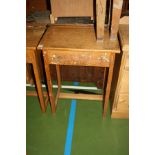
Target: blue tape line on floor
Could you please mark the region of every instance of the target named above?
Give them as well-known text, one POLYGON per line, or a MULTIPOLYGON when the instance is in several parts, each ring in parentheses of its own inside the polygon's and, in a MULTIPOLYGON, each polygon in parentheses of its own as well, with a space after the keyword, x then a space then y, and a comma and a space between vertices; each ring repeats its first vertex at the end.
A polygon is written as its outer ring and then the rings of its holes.
MULTIPOLYGON (((71 105, 69 118, 68 125, 67 133, 66 140, 65 148, 64 155, 70 155, 71 154, 72 140, 74 128, 74 123, 76 111, 76 100, 72 100, 71 105)), ((74 82, 74 86, 76 86, 80 84, 78 82, 74 82)))

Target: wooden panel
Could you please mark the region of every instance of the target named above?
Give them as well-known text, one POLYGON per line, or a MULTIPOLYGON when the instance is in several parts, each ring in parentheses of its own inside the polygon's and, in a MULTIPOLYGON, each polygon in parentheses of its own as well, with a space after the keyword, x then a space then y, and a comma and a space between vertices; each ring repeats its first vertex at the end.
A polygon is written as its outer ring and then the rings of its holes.
POLYGON ((96 27, 97 37, 97 41, 103 41, 104 35, 104 27, 105 23, 106 9, 106 0, 96 0, 96 27))
POLYGON ((127 58, 125 58, 125 62, 124 69, 129 71, 129 55, 127 53, 125 57, 127 58))
POLYGON ((125 69, 126 55, 124 52, 121 58, 120 70, 119 68, 116 70, 114 71, 118 72, 118 79, 119 80, 115 81, 115 76, 113 79, 113 84, 115 84, 111 87, 115 88, 111 91, 113 91, 111 96, 113 104, 113 108, 116 108, 117 104, 119 104, 118 101, 118 97, 120 93, 128 93, 129 91, 129 71, 125 69))
POLYGON ((28 9, 27 8, 28 14, 36 11, 46 11, 48 9, 47 2, 46 0, 26 0, 28 9))
MULTIPOLYGON (((102 88, 103 84, 103 68, 99 67, 92 67, 88 66, 90 67, 82 66, 72 66, 64 65, 66 66, 61 66, 61 77, 62 81, 70 81, 87 82, 94 82, 97 86, 98 88, 102 88)), ((50 65, 51 71, 51 77, 54 79, 52 80, 56 79, 56 74, 55 65, 50 65)))
POLYGON ((117 112, 118 111, 128 112, 129 108, 129 95, 127 94, 120 94, 118 98, 118 102, 116 110, 117 108, 117 112))
POLYGON ((58 51, 44 51, 44 54, 47 54, 48 63, 52 64, 69 65, 74 65, 79 66, 77 65, 90 66, 107 66, 108 68, 110 61, 110 54, 108 53, 91 52, 76 52, 62 51, 56 52, 58 51))
POLYGON ((129 71, 124 70, 123 73, 121 80, 120 88, 119 92, 120 90, 120 93, 128 93, 129 91, 129 71))
POLYGON ((129 28, 128 24, 124 25, 124 24, 119 26, 119 33, 121 46, 122 52, 121 62, 120 69, 118 73, 119 73, 118 80, 116 87, 116 88, 113 93, 114 95, 113 105, 112 114, 112 118, 128 118, 129 108, 129 62, 128 45, 128 26, 129 28))
POLYGON ((88 16, 92 17, 93 15, 93 0, 51 0, 52 15, 55 17, 69 17, 78 16, 76 17, 84 16, 88 16))

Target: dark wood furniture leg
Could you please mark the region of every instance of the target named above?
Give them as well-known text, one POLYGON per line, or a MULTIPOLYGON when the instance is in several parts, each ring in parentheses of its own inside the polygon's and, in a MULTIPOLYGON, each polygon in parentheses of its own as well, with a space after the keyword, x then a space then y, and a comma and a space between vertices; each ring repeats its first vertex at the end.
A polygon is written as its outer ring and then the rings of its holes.
POLYGON ((55 113, 56 111, 55 101, 52 88, 52 81, 50 75, 50 64, 48 62, 48 56, 46 55, 46 51, 43 51, 44 61, 45 70, 46 74, 47 84, 49 95, 51 105, 51 109, 52 113, 55 113))
POLYGON ((103 111, 103 116, 105 119, 108 107, 109 98, 111 85, 113 73, 113 70, 115 58, 115 54, 113 54, 115 53, 111 54, 111 56, 109 70, 107 82, 106 90, 105 94, 104 103, 103 108, 104 106, 103 111))
POLYGON ((42 88, 41 83, 40 76, 38 71, 40 71, 38 69, 36 57, 34 51, 33 53, 33 62, 32 62, 34 73, 35 78, 36 82, 36 85, 37 89, 40 102, 40 104, 42 112, 45 112, 46 111, 44 99, 42 88))
POLYGON ((61 78, 60 69, 60 65, 56 65, 57 79, 58 88, 56 97, 55 102, 56 106, 57 104, 60 93, 61 85, 61 78))
POLYGON ((108 68, 104 67, 103 78, 103 95, 105 95, 105 91, 106 79, 107 73, 107 69, 108 68))

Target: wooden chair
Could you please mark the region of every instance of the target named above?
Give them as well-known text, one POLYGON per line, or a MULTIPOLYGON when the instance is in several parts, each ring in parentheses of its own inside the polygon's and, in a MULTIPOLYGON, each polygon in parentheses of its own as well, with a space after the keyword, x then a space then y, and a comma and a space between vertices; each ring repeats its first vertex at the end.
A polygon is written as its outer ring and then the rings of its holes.
POLYGON ((120 18, 122 10, 123 2, 123 0, 57 0, 51 0, 51 16, 50 14, 51 23, 54 24, 57 20, 58 17, 91 17, 92 20, 96 20, 96 37, 98 41, 103 41, 104 39, 104 29, 105 25, 106 9, 108 9, 109 10, 107 14, 107 15, 109 19, 109 24, 108 24, 110 32, 110 39, 112 40, 116 40, 117 38, 119 23, 120 18), (108 4, 107 6, 106 3, 108 1, 109 6, 108 4))

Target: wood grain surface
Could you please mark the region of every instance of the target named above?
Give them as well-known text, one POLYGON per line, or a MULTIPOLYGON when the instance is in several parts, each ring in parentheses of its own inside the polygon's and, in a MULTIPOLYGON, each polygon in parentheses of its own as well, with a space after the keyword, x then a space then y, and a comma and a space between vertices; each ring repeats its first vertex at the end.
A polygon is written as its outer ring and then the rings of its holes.
POLYGON ((37 47, 42 36, 45 30, 45 25, 43 28, 42 26, 40 27, 29 26, 28 28, 27 26, 26 33, 26 48, 29 49, 36 49, 36 47, 37 47))
POLYGON ((40 41, 40 46, 44 48, 44 50, 49 49, 70 51, 74 52, 75 51, 80 51, 84 52, 86 51, 93 52, 97 51, 106 52, 110 52, 119 53, 120 51, 118 40, 112 41, 110 41, 109 33, 108 29, 105 29, 104 36, 104 42, 97 42, 96 40, 96 36, 94 26, 90 25, 53 25, 49 27, 48 28, 41 42, 40 41))

